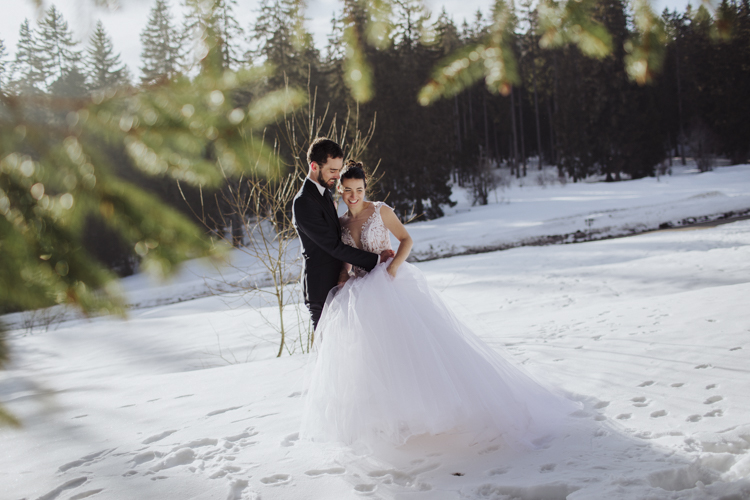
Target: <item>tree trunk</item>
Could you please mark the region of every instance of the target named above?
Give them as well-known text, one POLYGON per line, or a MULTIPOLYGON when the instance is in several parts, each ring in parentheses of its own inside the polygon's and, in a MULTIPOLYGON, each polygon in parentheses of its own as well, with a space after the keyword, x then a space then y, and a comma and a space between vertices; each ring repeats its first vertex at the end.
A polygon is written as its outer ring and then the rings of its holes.
POLYGON ((682 98, 681 89, 680 59, 679 50, 679 43, 675 42, 676 58, 677 87, 678 105, 678 114, 680 135, 678 139, 678 144, 680 148, 680 152, 682 164, 684 166, 686 165, 685 148, 685 136, 683 126, 682 98))
POLYGON ((516 177, 520 179, 520 171, 518 167, 518 154, 517 135, 517 131, 515 115, 515 97, 512 85, 511 88, 510 95, 511 99, 511 103, 510 108, 511 113, 512 131, 512 152, 513 158, 511 174, 515 173, 516 177))
POLYGON ((456 139, 456 150, 460 155, 461 149, 461 137, 460 122, 460 118, 458 100, 457 94, 454 98, 455 123, 456 139))
POLYGON ((537 143, 537 147, 539 158, 538 165, 538 169, 542 170, 543 161, 542 146, 540 127, 540 121, 538 101, 537 91, 536 76, 536 67, 533 60, 532 62, 533 72, 533 87, 534 95, 535 113, 536 125, 537 143))
POLYGON ((489 137, 488 127, 487 104, 487 99, 486 101, 487 92, 483 90, 483 108, 484 120, 485 142, 485 157, 489 158, 489 137))
POLYGON ((523 106, 522 87, 519 87, 518 105, 519 111, 519 131, 521 147, 521 156, 523 168, 523 177, 526 177, 527 173, 527 164, 526 160, 524 131, 523 112, 523 106))

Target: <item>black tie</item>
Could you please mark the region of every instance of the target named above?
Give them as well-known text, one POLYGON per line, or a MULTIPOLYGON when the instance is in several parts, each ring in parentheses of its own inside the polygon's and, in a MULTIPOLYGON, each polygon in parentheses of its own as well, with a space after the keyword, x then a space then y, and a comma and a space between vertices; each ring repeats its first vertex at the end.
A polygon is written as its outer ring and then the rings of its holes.
POLYGON ((329 189, 324 189, 324 197, 330 205, 334 212, 336 212, 336 210, 333 198, 329 189))

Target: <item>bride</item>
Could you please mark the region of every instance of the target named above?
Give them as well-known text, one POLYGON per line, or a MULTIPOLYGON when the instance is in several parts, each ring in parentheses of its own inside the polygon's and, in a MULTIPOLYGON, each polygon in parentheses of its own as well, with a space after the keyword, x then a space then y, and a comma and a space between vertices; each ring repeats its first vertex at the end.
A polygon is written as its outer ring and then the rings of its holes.
POLYGON ((389 232, 400 242, 395 257, 377 266, 369 273, 359 268, 345 265, 337 287, 329 295, 318 326, 308 390, 303 413, 300 437, 317 441, 340 441, 348 444, 388 442, 398 445, 405 443, 409 437, 422 434, 469 433, 476 442, 501 438, 507 443, 534 446, 552 433, 562 417, 578 409, 574 403, 542 386, 518 366, 488 346, 455 317, 417 268, 406 261, 412 246, 411 237, 392 209, 382 202, 365 201, 367 180, 361 164, 350 161, 341 173, 338 189, 349 210, 340 219, 344 244, 377 253, 391 248, 389 232))

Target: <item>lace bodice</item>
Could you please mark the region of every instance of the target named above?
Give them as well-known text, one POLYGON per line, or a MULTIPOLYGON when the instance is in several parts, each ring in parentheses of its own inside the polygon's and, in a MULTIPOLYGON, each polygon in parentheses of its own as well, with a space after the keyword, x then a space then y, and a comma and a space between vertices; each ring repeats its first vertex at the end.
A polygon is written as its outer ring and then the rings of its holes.
MULTIPOLYGON (((342 219, 342 241, 346 244, 350 246, 374 253, 379 254, 384 250, 392 249, 389 231, 385 226, 380 213, 381 207, 385 205, 389 210, 390 208, 382 202, 372 202, 374 207, 373 213, 362 223, 361 228, 351 228, 351 223, 347 224, 342 219), (360 241, 359 247, 352 233, 357 234, 357 229, 359 229, 360 241)), ((367 273, 357 266, 353 266, 354 273, 359 276, 367 273)))

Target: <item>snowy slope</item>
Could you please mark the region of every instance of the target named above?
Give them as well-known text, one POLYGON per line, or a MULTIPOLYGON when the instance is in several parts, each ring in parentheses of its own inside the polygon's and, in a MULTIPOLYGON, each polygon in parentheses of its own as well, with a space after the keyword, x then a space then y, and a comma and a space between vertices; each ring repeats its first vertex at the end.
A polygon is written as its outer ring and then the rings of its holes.
MULTIPOLYGON (((585 409, 572 418, 565 434, 540 450, 517 452, 493 445, 465 446, 458 437, 420 437, 395 450, 384 448, 373 454, 333 444, 310 444, 297 440, 306 354, 275 358, 276 340, 262 313, 229 293, 168 304, 171 293, 201 294, 202 275, 216 272, 192 262, 171 284, 157 285, 138 275, 123 283, 131 300, 160 301, 164 305, 136 308, 127 321, 108 318, 69 321, 48 332, 13 331, 14 365, 0 377, 0 401, 25 421, 23 430, 0 429, 0 499, 316 499, 376 498, 387 499, 659 499, 750 498, 750 358, 750 220, 710 228, 665 231, 624 238, 560 246, 529 247, 422 262, 418 265, 442 296, 489 344, 584 403, 585 409)), ((711 188, 739 198, 740 178, 711 188)), ((675 203, 666 195, 654 196, 656 202, 675 203)), ((491 220, 472 211, 480 226, 491 220)), ((445 217, 445 221, 466 216, 468 212, 445 217)), ((514 204, 486 208, 500 210, 514 204)))
POLYGON ((448 217, 409 225, 415 243, 412 255, 418 260, 533 244, 564 243, 626 235, 657 229, 662 225, 677 226, 697 221, 714 220, 725 216, 750 213, 750 165, 718 168, 711 172, 697 173, 694 169, 675 167, 675 175, 611 183, 533 184, 533 170, 526 179, 514 180, 509 188, 499 189, 490 195, 488 205, 470 207, 468 192, 454 187, 454 199, 459 202, 454 208, 446 210, 448 217))

